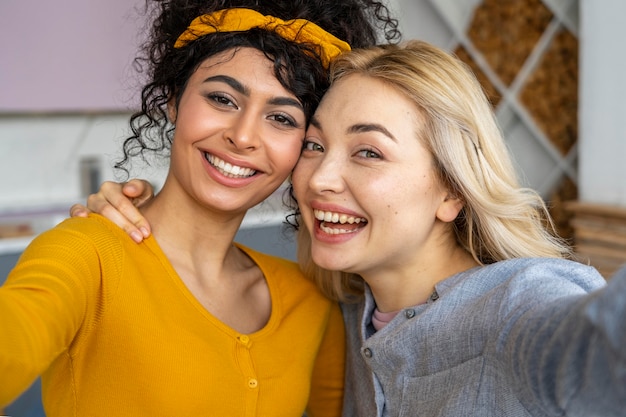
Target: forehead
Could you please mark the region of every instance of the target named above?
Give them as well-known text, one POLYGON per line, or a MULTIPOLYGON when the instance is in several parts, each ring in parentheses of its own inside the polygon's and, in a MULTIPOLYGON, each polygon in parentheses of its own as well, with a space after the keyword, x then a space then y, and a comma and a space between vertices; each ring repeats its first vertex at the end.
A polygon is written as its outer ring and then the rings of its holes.
POLYGON ((199 64, 198 69, 208 70, 213 68, 226 69, 236 69, 241 71, 248 70, 252 72, 267 71, 275 78, 273 70, 273 62, 265 55, 260 51, 255 48, 247 47, 236 47, 220 52, 205 59, 199 64))
POLYGON ((276 96, 296 98, 295 93, 284 86, 276 75, 273 61, 268 58, 259 50, 249 47, 238 47, 221 52, 205 59, 191 75, 186 85, 199 87, 209 80, 232 80, 229 84, 237 83, 240 89, 248 94, 261 93, 270 96, 276 96))
POLYGON ((349 125, 357 123, 377 123, 385 126, 391 131, 417 132, 423 123, 423 115, 418 106, 396 87, 385 81, 372 77, 360 74, 351 74, 333 83, 321 102, 314 117, 324 125, 349 125))

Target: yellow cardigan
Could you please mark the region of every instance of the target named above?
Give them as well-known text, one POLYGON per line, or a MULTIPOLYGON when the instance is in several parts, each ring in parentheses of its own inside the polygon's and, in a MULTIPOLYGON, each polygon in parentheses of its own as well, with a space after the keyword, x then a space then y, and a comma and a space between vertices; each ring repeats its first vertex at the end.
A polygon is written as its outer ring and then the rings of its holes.
POLYGON ((311 417, 340 415, 343 392, 345 340, 343 323, 339 307, 322 296, 313 284, 302 276, 296 264, 240 246, 258 265, 265 275, 272 300, 272 313, 266 327, 252 334, 240 334, 219 321, 203 308, 182 282, 152 237, 138 246, 120 229, 101 216, 93 215, 87 219, 72 218, 36 238, 26 250, 0 290, 0 407, 5 406, 23 391, 41 374, 44 406, 48 417, 66 416, 287 416, 300 417, 306 408, 311 417))

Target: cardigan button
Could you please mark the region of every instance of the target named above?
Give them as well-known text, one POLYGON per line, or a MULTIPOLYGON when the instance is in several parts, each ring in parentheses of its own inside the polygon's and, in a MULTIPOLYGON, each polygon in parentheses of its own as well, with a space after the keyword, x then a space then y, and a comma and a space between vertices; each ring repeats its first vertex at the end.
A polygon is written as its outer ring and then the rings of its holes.
POLYGON ((373 353, 371 349, 369 348, 364 348, 362 352, 365 357, 367 358, 371 358, 373 355, 373 353))
POLYGON ((410 319, 414 317, 415 315, 415 310, 411 309, 409 309, 405 311, 405 317, 408 319, 410 319))

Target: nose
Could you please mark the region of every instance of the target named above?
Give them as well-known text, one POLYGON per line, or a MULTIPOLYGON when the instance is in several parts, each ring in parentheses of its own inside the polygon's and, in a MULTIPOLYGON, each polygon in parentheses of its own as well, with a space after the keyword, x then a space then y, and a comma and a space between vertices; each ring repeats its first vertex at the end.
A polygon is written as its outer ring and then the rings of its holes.
MULTIPOLYGON (((341 158, 330 153, 323 153, 318 159, 317 163, 311 168, 309 168, 309 176, 308 187, 313 191, 320 194, 331 193, 340 193, 344 190, 345 186, 343 171, 345 164, 341 158)), ((306 160, 302 162, 308 162, 306 160)))
POLYGON ((242 110, 232 121, 231 125, 226 129, 224 131, 224 138, 238 150, 253 150, 260 147, 261 141, 260 132, 261 134, 261 127, 259 123, 259 115, 250 110, 242 110))

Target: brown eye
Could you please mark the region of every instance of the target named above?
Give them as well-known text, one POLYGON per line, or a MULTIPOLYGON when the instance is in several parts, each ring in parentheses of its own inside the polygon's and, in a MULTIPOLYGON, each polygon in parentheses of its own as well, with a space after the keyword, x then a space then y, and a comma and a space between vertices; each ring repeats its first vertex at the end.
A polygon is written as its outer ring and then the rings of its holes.
POLYGON ((295 121, 290 117, 286 115, 281 113, 282 114, 277 114, 270 116, 271 119, 282 125, 293 127, 297 127, 297 125, 295 121))
POLYGON ((227 96, 223 94, 216 93, 212 93, 206 96, 211 101, 215 103, 220 106, 224 106, 237 108, 236 104, 227 96))

